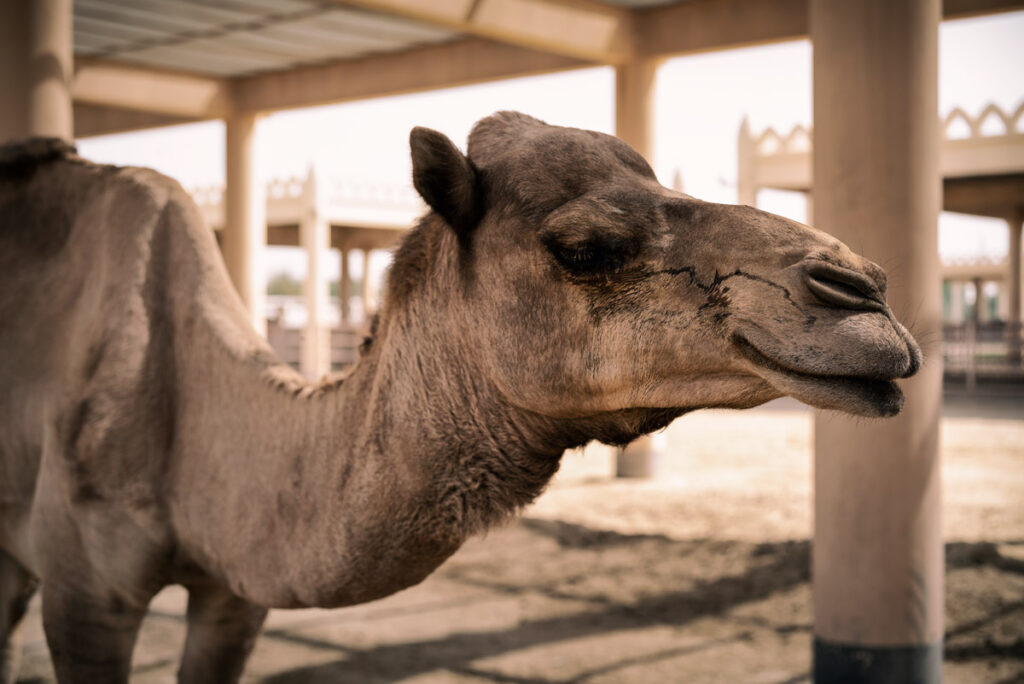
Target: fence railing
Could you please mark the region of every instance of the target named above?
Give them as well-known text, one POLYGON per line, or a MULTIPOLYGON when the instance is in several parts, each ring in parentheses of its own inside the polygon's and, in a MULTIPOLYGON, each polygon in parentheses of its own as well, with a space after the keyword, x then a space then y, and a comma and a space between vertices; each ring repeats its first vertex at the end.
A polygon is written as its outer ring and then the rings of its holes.
MULTIPOLYGON (((358 358, 359 348, 368 333, 365 325, 344 324, 330 330, 331 365, 332 370, 339 370, 355 363, 358 358)), ((286 328, 276 319, 267 319, 267 339, 281 359, 299 371, 303 337, 305 332, 304 328, 286 328)))
POLYGON ((947 383, 961 381, 972 392, 980 381, 1024 382, 1024 365, 1021 360, 1024 355, 1024 326, 1000 321, 976 323, 970 322, 943 325, 943 356, 947 383))

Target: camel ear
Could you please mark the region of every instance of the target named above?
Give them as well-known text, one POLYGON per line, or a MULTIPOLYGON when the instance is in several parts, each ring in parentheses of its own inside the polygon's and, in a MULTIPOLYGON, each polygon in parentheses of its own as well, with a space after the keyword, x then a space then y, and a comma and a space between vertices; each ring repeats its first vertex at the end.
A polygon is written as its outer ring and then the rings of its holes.
POLYGON ((470 160, 444 135, 431 129, 416 127, 410 133, 410 144, 413 167, 413 182, 416 189, 430 207, 440 215, 455 231, 461 240, 467 240, 482 216, 482 199, 478 190, 478 172, 470 160))

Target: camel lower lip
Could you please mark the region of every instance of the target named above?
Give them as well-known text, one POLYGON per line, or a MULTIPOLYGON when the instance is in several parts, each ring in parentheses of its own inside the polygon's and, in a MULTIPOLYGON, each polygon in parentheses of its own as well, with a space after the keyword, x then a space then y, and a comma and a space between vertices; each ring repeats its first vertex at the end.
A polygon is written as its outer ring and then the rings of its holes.
POLYGON ((762 352, 745 338, 738 335, 733 340, 743 356, 762 370, 765 378, 779 389, 796 398, 815 407, 840 410, 862 416, 892 416, 898 414, 903 404, 903 394, 894 381, 885 379, 841 375, 833 376, 806 373, 784 366, 762 352))

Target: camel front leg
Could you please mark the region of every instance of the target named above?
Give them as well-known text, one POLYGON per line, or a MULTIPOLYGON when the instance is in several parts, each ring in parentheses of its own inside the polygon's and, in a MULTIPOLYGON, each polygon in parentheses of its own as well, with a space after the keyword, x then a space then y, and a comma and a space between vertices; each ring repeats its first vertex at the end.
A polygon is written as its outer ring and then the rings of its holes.
POLYGON ((42 589, 42 608, 44 628, 58 682, 62 684, 127 683, 130 673, 132 652, 140 625, 147 608, 146 604, 131 604, 109 592, 84 589, 44 578, 42 589))
POLYGON ((35 590, 38 581, 22 565, 1 548, 0 550, 0 684, 8 684, 14 681, 16 675, 20 650, 20 634, 19 625, 27 610, 29 601, 35 590))
POLYGON ((188 621, 186 644, 178 679, 181 684, 228 684, 239 680, 248 657, 254 646, 268 612, 266 608, 251 603, 216 585, 189 586, 188 621))

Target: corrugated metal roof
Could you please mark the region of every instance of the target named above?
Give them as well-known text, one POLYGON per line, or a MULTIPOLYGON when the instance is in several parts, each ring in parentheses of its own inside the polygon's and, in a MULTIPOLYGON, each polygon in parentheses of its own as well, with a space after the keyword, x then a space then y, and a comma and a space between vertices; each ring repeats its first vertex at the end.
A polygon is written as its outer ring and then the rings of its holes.
POLYGON ((221 0, 215 4, 198 0, 74 0, 74 54, 125 63, 219 76, 239 76, 342 58, 351 58, 381 52, 388 52, 453 40, 460 35, 423 23, 312 0, 221 0))
MULTIPOLYGON (((673 4, 681 4, 680 0, 600 0, 606 4, 613 5, 629 9, 637 9, 651 7, 663 6, 673 4)), ((685 2, 689 2, 693 0, 682 0, 685 2)))

